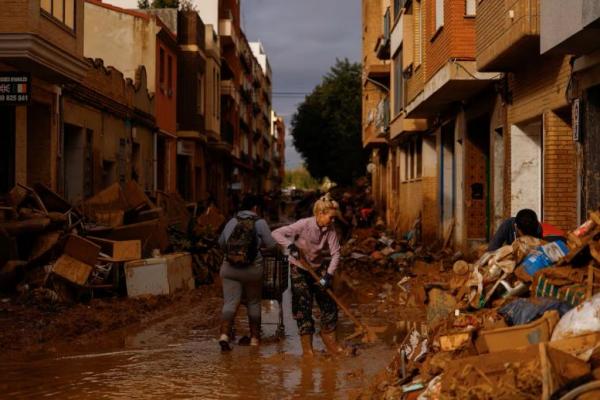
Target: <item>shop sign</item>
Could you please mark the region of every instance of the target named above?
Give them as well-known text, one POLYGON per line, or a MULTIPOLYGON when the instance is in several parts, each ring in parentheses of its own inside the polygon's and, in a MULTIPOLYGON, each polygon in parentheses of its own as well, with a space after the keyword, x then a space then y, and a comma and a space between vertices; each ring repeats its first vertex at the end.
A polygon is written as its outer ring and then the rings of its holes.
POLYGON ((29 73, 15 72, 0 72, 0 105, 25 105, 29 103, 31 95, 31 76, 29 73))
POLYGON ((177 144, 177 153, 178 155, 187 156, 193 156, 194 154, 195 147, 193 142, 189 141, 178 141, 177 144))

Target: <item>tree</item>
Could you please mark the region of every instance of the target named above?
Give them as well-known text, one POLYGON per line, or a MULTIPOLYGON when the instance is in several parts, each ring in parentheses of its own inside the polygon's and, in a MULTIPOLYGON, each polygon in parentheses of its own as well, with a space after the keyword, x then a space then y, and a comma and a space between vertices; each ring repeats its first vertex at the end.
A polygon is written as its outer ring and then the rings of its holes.
POLYGON ((284 187, 289 187, 293 186, 299 189, 317 189, 319 186, 319 182, 314 179, 303 166, 295 169, 290 170, 286 170, 284 179, 283 184, 284 187))
POLYGON ((366 152, 362 149, 361 128, 361 65, 344 60, 338 60, 322 80, 299 106, 291 121, 293 144, 304 160, 309 173, 319 180, 327 176, 334 181, 343 185, 350 185, 355 178, 364 174, 367 157, 366 152))
POLYGON ((138 0, 137 4, 139 9, 148 9, 150 7, 149 0, 138 0))

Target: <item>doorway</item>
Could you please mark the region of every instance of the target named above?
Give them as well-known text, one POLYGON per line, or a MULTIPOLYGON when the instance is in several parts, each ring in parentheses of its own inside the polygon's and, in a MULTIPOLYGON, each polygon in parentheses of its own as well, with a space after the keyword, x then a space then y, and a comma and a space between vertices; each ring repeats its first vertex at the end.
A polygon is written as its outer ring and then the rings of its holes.
POLYGON ((0 193, 7 193, 15 186, 15 155, 16 125, 15 106, 0 106, 0 193))
POLYGON ((543 139, 541 118, 528 123, 512 125, 511 132, 511 215, 515 215, 520 209, 527 208, 534 210, 537 214, 540 221, 543 217, 542 212, 543 174, 543 139))
POLYGON ((84 183, 85 171, 85 165, 86 137, 82 128, 68 124, 64 124, 64 180, 65 196, 68 201, 72 202, 83 199, 85 187, 84 183))
POLYGON ((465 199, 466 211, 465 209, 467 240, 489 241, 489 237, 491 220, 490 215, 490 137, 489 132, 490 120, 489 115, 485 114, 467 121, 467 136, 465 146, 465 199))
POLYGON ((455 121, 454 120, 442 126, 441 131, 440 168, 440 201, 442 236, 443 237, 450 227, 455 216, 456 201, 455 203, 456 171, 455 148, 455 121))

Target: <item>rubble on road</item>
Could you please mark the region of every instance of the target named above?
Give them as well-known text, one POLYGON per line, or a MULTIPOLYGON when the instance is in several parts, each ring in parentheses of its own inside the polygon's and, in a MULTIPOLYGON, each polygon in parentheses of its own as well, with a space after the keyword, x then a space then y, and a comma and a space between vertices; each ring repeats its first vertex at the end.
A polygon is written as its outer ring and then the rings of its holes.
MULTIPOLYGON (((212 273, 218 270, 221 260, 214 226, 206 227, 207 213, 201 214, 197 219, 194 210, 176 193, 155 192, 151 197, 134 181, 115 183, 92 197, 73 205, 41 183, 30 186, 18 185, 4 198, 0 200, 0 292, 16 295, 20 298, 36 299, 42 302, 70 302, 101 296, 125 295, 127 286, 124 265, 135 261, 168 257, 170 253, 184 252, 189 256, 179 259, 176 276, 185 276, 185 284, 170 284, 169 293, 176 288, 187 289, 212 281, 212 273)), ((213 208, 208 219, 211 224, 224 218, 213 208)), ((167 275, 173 270, 166 263, 167 275)))
POLYGON ((470 259, 451 252, 446 243, 426 247, 411 239, 410 231, 399 241, 379 228, 357 229, 341 251, 351 269, 392 270, 396 272, 397 284, 390 284, 397 292, 385 287, 379 288, 383 308, 409 308, 417 310, 418 319, 412 327, 404 325, 395 357, 388 367, 386 375, 371 388, 376 398, 512 399, 517 398, 557 398, 572 388, 600 377, 600 291, 600 212, 594 212, 582 226, 568 234, 566 241, 547 242, 531 237, 520 237, 512 244, 470 259))

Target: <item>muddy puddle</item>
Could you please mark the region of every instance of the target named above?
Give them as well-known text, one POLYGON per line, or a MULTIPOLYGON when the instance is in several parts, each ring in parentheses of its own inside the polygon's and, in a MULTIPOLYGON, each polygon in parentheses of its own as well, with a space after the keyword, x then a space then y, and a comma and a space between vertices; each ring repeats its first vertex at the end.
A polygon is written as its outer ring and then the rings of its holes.
MULTIPOLYGON (((278 315, 278 303, 263 302, 263 329, 265 341, 259 349, 235 346, 233 352, 222 355, 216 342, 216 329, 203 323, 202 307, 191 307, 183 313, 122 337, 121 344, 112 348, 91 348, 83 353, 10 361, 0 361, 0 398, 117 399, 144 398, 152 399, 179 398, 214 399, 273 399, 350 398, 390 361, 394 353, 390 343, 379 342, 359 349, 359 355, 353 358, 333 359, 321 352, 313 361, 303 360, 295 323, 290 314, 290 295, 288 290, 284 299, 284 316, 287 337, 278 341, 274 337, 278 315)), ((345 317, 341 316, 340 338, 354 331, 345 317)), ((322 344, 316 335, 315 348, 322 351, 322 344)))

